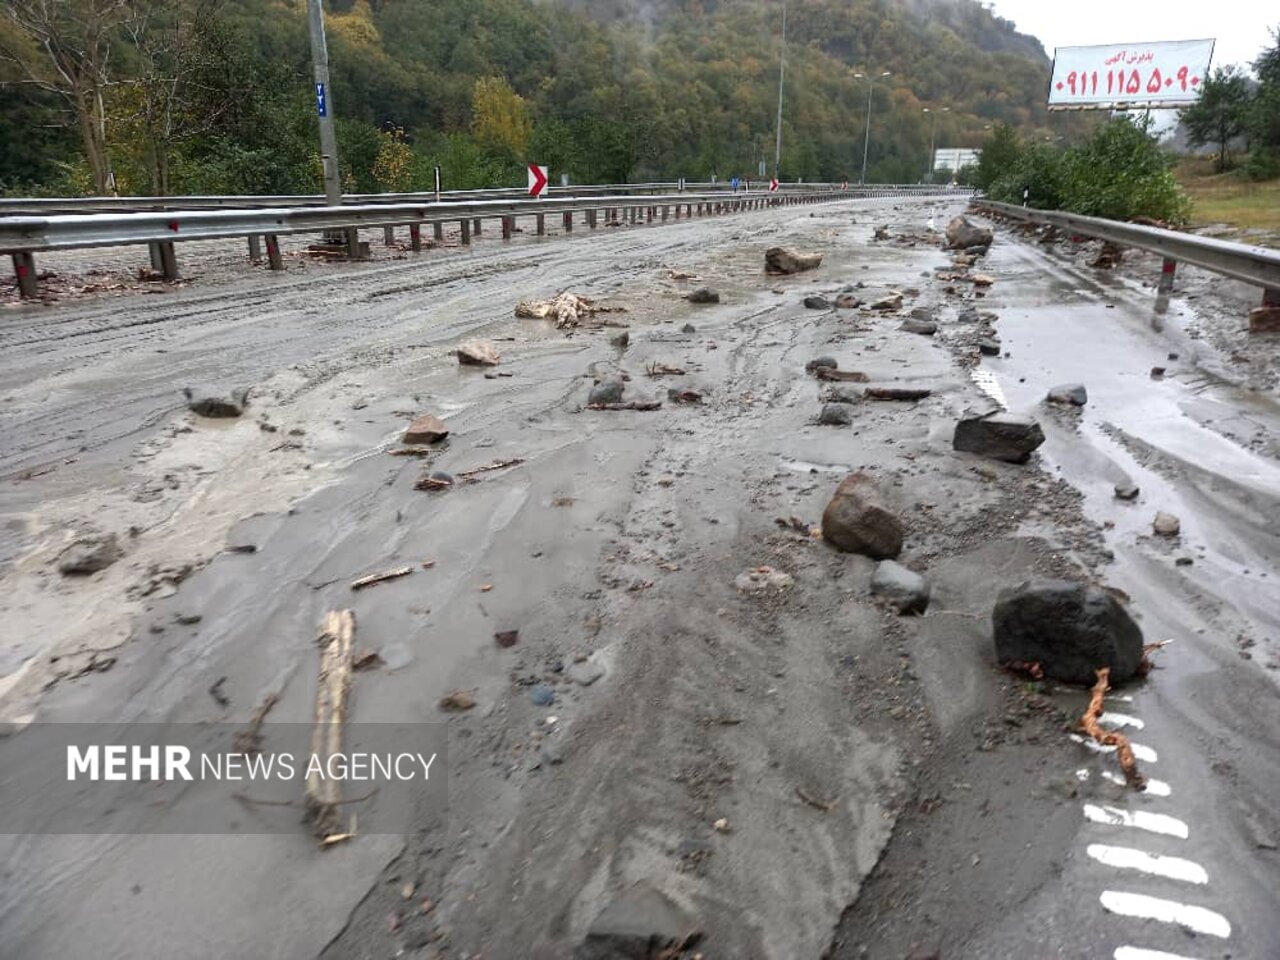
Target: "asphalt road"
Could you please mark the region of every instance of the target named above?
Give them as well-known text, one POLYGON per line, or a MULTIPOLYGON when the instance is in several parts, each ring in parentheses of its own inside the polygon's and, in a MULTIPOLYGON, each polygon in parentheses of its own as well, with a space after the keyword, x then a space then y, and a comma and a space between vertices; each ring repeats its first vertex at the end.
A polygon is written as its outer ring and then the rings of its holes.
MULTIPOLYGON (((0 503, 6 640, 0 714, 7 722, 183 722, 240 727, 267 695, 278 694, 271 721, 309 722, 317 667, 315 629, 326 609, 355 609, 358 647, 381 651, 384 665, 355 677, 352 722, 449 723, 448 809, 423 809, 408 830, 379 833, 375 814, 356 839, 319 851, 302 825, 273 836, 162 835, 207 814, 211 831, 234 803, 225 784, 203 785, 138 809, 93 811, 98 836, 6 837, 0 935, 6 957, 211 957, 568 957, 600 910, 637 882, 660 890, 704 931, 703 957, 1115 957, 1119 960, 1280 956, 1277 712, 1277 398, 1233 384, 1209 343, 1185 336, 1192 325, 1236 322, 1209 297, 1154 317, 1150 291, 1001 234, 983 269, 997 279, 986 298, 1009 356, 972 365, 972 332, 954 318, 973 293, 948 294, 932 273, 949 259, 928 242, 870 243, 873 224, 918 235, 959 209, 947 201, 863 202, 441 250, 369 264, 295 265, 281 277, 222 264, 182 290, 6 311, 0 331, 0 503), (1030 688, 996 669, 988 619, 995 592, 1034 573, 1088 577, 1125 590, 1149 640, 1172 638, 1151 678, 1110 701, 1111 722, 1128 726, 1158 787, 1139 795, 1109 781, 1115 762, 1069 739, 1081 693, 1030 688), (870 561, 837 553, 777 519, 816 523, 838 478, 858 467, 878 476, 905 519, 906 564, 927 574, 935 592, 928 616, 899 619, 869 599, 870 561), (994 402, 1038 413, 1049 439, 1031 466, 988 464, 950 450, 950 428, 964 409, 994 402), (850 427, 817 427, 820 391, 803 364, 826 352, 878 383, 931 387, 922 403, 858 403, 850 427), (897 288, 944 323, 937 341, 898 331, 894 315, 802 308, 802 295, 861 283, 867 300, 897 288), (565 288, 626 307, 606 327, 568 331, 511 316, 515 300, 565 288), (92 578, 61 579, 51 564, 75 530, 119 533, 126 556, 92 578), (645 411, 583 411, 592 374, 628 373, 628 399, 698 389, 704 402, 645 411), (182 409, 180 388, 195 383, 253 387, 248 415, 236 422, 203 421, 182 409), (430 411, 447 418, 453 434, 429 462, 388 455, 409 416, 430 411), (820 270, 783 280, 762 274, 763 249, 779 242, 824 252, 820 270), (457 367, 451 350, 475 335, 495 341, 509 379, 457 367), (413 489, 423 468, 459 473, 509 459, 522 461, 438 494, 413 489), (1042 407, 1045 388, 1070 379, 1087 384, 1091 403, 1075 416, 1042 407), (794 578, 776 595, 739 592, 734 578, 764 563, 794 578), (353 593, 350 579, 405 564, 413 575, 353 593), (1148 536, 1157 508, 1182 518, 1177 544, 1148 536), (475 695, 475 710, 442 715, 436 702, 459 687, 475 695), (704 281, 721 290, 722 303, 696 308, 680 295, 704 281), (1136 504, 1114 501, 1111 485, 1129 477, 1143 489, 1136 504), (572 678, 581 660, 603 675, 588 685, 572 678), (513 628, 520 642, 498 648, 493 634, 513 628), (537 683, 555 692, 550 706, 530 698, 537 683), (686 370, 682 376, 649 376, 656 363, 686 370)), ((72 803, 12 761, 2 775, 5 806, 72 803)))

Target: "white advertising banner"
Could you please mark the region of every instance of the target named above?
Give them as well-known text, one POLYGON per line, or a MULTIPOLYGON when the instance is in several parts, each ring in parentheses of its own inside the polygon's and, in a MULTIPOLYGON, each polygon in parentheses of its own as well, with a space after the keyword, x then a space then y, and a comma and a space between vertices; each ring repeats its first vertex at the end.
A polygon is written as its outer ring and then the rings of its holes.
POLYGON ((1162 107, 1184 105, 1195 100, 1199 87, 1208 73, 1214 47, 1214 39, 1070 47, 1056 48, 1048 99, 1050 109, 1095 108, 1119 105, 1162 107))

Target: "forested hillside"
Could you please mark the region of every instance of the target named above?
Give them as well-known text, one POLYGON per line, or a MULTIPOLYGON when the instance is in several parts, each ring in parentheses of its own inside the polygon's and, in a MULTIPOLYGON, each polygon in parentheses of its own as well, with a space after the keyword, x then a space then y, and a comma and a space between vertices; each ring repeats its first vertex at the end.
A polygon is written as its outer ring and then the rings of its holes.
MULTIPOLYGON (((446 188, 521 182, 524 161, 539 161, 579 182, 755 175, 762 158, 772 167, 782 4, 773 0, 652 0, 335 0, 327 4, 332 87, 346 186, 365 191, 426 188, 433 164, 443 166, 446 188)), ((159 193, 316 191, 320 182, 304 0, 7 0, 0 17, 0 184, 6 191, 159 193), (48 54, 65 49, 57 65, 48 54)), ((1049 62, 1039 44, 971 0, 789 0, 782 176, 791 181, 858 177, 869 88, 856 73, 876 75, 868 181, 914 182, 926 173, 935 123, 938 146, 976 146, 995 122, 1009 122, 1031 138, 1063 133, 1077 118, 1049 118, 1043 107, 1049 62)))

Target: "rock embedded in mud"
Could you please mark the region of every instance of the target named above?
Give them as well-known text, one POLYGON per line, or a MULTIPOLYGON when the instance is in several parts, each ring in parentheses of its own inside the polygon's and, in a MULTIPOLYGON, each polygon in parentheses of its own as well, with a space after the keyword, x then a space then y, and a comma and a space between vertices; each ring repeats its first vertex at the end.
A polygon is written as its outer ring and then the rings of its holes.
POLYGON ((247 402, 247 390, 242 388, 227 391, 209 387, 183 387, 183 392, 188 409, 197 415, 213 418, 235 418, 242 415, 247 402))
POLYGON ((958 451, 968 452, 1012 463, 1025 463, 1029 458, 1031 453, 1044 442, 1045 436, 1038 422, 1029 417, 1005 413, 997 413, 978 417, 971 417, 961 420, 957 425, 953 440, 953 448, 958 451))
POLYGON ((590 925, 584 939, 573 952, 573 960, 649 960, 653 958, 684 956, 684 948, 692 946, 700 936, 691 916, 665 895, 649 884, 641 881, 624 892, 604 908, 590 925))
POLYGON ((431 414, 424 414, 414 419, 405 432, 402 438, 403 443, 412 445, 421 444, 433 444, 446 438, 449 434, 449 429, 442 420, 431 414))
POLYGON ((690 323, 686 323, 681 327, 681 332, 687 334, 691 334, 696 333, 696 328, 690 323))
POLYGON ((556 699, 555 693, 552 687, 545 683, 540 683, 533 686, 530 692, 530 698, 535 705, 542 706, 550 706, 554 704, 556 699))
POLYGON ((1100 587, 1071 581, 1034 579, 1000 592, 992 614, 997 658, 1002 662, 1038 663, 1047 678, 1092 686, 1097 668, 1110 667, 1113 684, 1134 677, 1143 656, 1143 637, 1140 629, 1114 594, 1100 587))
POLYGON ((892 560, 885 560, 878 564, 871 580, 870 589, 873 596, 883 597, 901 614, 919 614, 925 611, 929 603, 931 587, 924 577, 892 560))
POLYGON ((993 231, 989 228, 976 225, 966 217, 961 215, 954 218, 948 223, 945 233, 948 248, 968 250, 973 247, 987 247, 993 242, 993 231))
POLYGON ((821 409, 817 421, 818 425, 843 426, 852 424, 852 415, 848 405, 840 403, 825 403, 821 409))
POLYGON ((900 520, 887 504, 875 480, 865 473, 855 472, 846 477, 837 488, 823 515, 822 522, 823 539, 842 552, 856 553, 880 560, 897 558, 903 546, 903 528, 900 520))
POLYGON ((611 377, 594 385, 589 392, 588 405, 623 403, 624 381, 619 377, 611 377))
POLYGON ((826 297, 819 295, 809 295, 804 298, 803 304, 807 309, 822 310, 831 309, 831 303, 826 297))
POLYGON ((850 293, 842 293, 836 297, 835 308, 848 310, 857 308, 862 305, 862 301, 856 296, 850 293))
POLYGON ((980 353, 985 356, 999 356, 1001 349, 1001 344, 999 340, 992 338, 984 338, 977 341, 977 346, 980 353))
POLYGON ((767 250, 765 254, 766 272, 773 274, 792 274, 816 268, 822 263, 822 254, 809 252, 805 253, 782 247, 775 247, 767 250))
POLYGON ((1180 533, 1180 521, 1178 517, 1163 511, 1158 511, 1153 522, 1153 529, 1155 534, 1164 537, 1177 537, 1180 533))
POLYGON ((497 365, 500 361, 500 354, 495 346, 491 342, 483 340, 472 340, 464 343, 458 347, 456 352, 459 363, 465 365, 497 365))
POLYGON ((699 287, 690 292, 687 296, 689 303, 701 304, 720 303, 720 294, 714 289, 707 287, 699 287))
POLYGON ((750 593, 785 590, 793 585, 793 579, 790 575, 768 566, 759 566, 747 570, 737 576, 734 582, 735 588, 741 592, 750 593))
POLYGON ((105 569, 115 563, 123 554, 116 534, 81 536, 61 552, 56 561, 56 567, 63 575, 89 575, 105 569))
POLYGON ((1114 494, 1117 499, 1129 501, 1135 500, 1139 496, 1140 488, 1136 485, 1130 482, 1115 483, 1114 490, 1114 494))
POLYGON ((583 686, 590 686, 606 675, 606 670, 602 663, 593 658, 571 664, 566 670, 566 675, 570 681, 583 686))
POLYGON ((963 323, 975 323, 980 321, 981 315, 977 309, 972 307, 968 307, 958 312, 957 317, 957 321, 963 323))
POLYGON ((934 320, 934 313, 930 308, 924 307, 915 307, 910 311, 909 316, 911 319, 925 322, 930 322, 934 320))
POLYGON ((900 310, 903 305, 903 294, 893 290, 889 294, 874 302, 870 305, 870 309, 874 311, 893 311, 900 310))
POLYGON ((838 362, 835 357, 827 356, 821 356, 806 362, 805 369, 807 373, 813 373, 819 368, 825 368, 833 370, 838 369, 838 362))
POLYGON ((1048 402, 1067 405, 1084 406, 1088 400, 1086 388, 1081 384, 1065 384, 1054 387, 1048 391, 1046 398, 1048 402))
POLYGON ((905 332, 927 336, 931 336, 935 335, 938 329, 938 324, 933 321, 926 321, 915 319, 907 319, 901 325, 899 329, 905 332))

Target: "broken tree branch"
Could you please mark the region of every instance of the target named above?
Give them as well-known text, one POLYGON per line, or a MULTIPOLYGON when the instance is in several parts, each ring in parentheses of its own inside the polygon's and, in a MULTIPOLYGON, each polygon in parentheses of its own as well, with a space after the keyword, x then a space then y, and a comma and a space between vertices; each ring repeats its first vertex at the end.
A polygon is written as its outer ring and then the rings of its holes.
MULTIPOLYGON (((352 670, 352 651, 355 627, 354 613, 350 610, 328 612, 320 641, 322 645, 311 747, 313 762, 308 766, 327 769, 330 757, 342 752, 344 720, 352 670)), ((305 793, 307 817, 318 840, 325 844, 340 831, 341 781, 325 776, 322 770, 312 769, 307 776, 305 793)))
POLYGON ((389 580, 399 578, 410 574, 414 571, 410 565, 382 572, 367 575, 354 580, 351 584, 351 590, 358 590, 368 586, 389 580))
POLYGON ((524 458, 511 458, 513 459, 495 461, 487 465, 458 472, 457 476, 465 478, 472 477, 487 472, 495 471, 522 464, 526 462, 524 458))
POLYGON ((1114 746, 1122 770, 1129 785, 1140 791, 1145 789, 1147 779, 1138 772, 1136 760, 1131 746, 1127 737, 1119 732, 1106 730, 1097 722, 1104 709, 1104 697, 1109 688, 1109 666, 1095 670, 1097 681, 1092 689, 1090 702, 1080 722, 1084 732, 1101 745, 1114 746))

